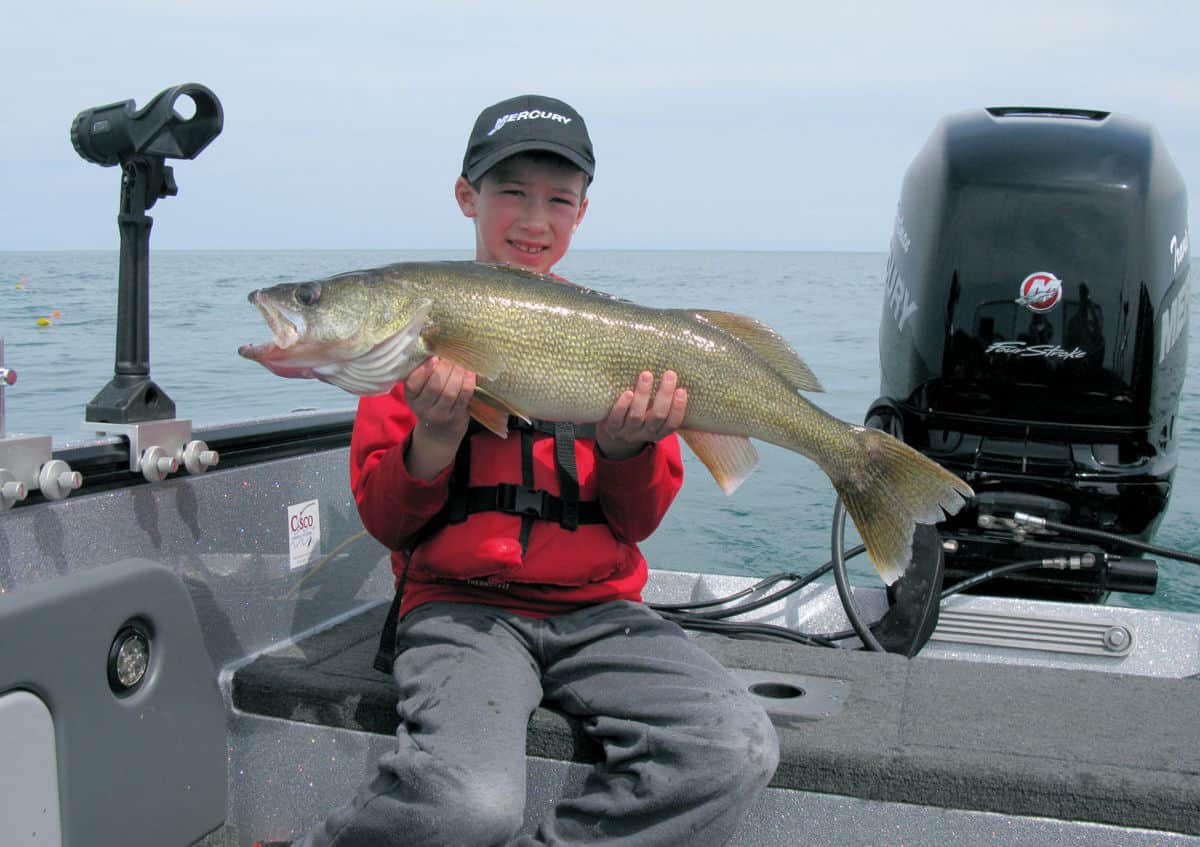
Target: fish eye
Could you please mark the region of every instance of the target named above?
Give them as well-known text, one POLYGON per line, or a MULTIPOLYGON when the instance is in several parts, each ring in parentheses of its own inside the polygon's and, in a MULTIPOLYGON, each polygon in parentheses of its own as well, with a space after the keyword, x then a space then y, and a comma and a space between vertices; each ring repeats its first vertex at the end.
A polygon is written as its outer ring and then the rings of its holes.
POLYGON ((296 300, 303 306, 310 306, 314 305, 319 301, 321 293, 321 288, 319 283, 313 282, 302 284, 296 287, 294 294, 296 300))

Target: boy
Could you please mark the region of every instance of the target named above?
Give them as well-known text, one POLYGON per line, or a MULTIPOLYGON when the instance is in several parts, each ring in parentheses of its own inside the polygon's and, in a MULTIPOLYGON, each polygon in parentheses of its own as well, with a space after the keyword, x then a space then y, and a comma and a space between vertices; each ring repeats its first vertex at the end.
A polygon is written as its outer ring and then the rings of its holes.
MULTIPOLYGON (((402 602, 392 671, 400 688, 398 749, 380 760, 374 780, 301 842, 314 845, 488 845, 512 843, 524 821, 526 723, 543 699, 577 718, 605 753, 577 798, 564 799, 526 844, 695 845, 724 843, 777 764, 777 739, 766 713, 731 675, 676 627, 640 603, 648 568, 636 545, 654 531, 683 482, 677 430, 688 402, 674 375, 630 374, 631 384, 595 429, 550 424, 511 432, 507 440, 470 428, 468 405, 476 375, 435 357, 424 363, 388 395, 361 399, 351 447, 351 483, 364 526, 391 550, 402 602)), ((463 214, 474 221, 477 261, 507 263, 547 274, 564 254, 588 207, 587 192, 595 167, 584 119, 562 100, 524 95, 485 108, 475 123, 454 192, 463 214)))

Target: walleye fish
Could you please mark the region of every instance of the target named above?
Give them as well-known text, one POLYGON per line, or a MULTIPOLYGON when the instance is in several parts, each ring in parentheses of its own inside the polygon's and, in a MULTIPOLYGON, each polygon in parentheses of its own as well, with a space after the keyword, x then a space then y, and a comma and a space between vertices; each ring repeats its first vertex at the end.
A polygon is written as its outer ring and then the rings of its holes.
POLYGON ((758 463, 751 437, 792 450, 812 459, 831 479, 883 580, 891 585, 910 564, 914 523, 935 523, 959 510, 973 490, 956 476, 884 432, 843 422, 808 402, 799 392, 822 390, 817 380, 795 351, 775 331, 753 318, 720 311, 648 308, 554 278, 510 267, 465 262, 399 264, 253 291, 248 300, 259 308, 275 337, 270 343, 241 346, 239 353, 282 376, 320 379, 359 395, 386 393, 431 354, 453 362, 478 374, 470 413, 494 433, 506 437, 508 418, 599 422, 642 371, 675 371, 689 398, 680 434, 727 494, 733 492, 758 463))

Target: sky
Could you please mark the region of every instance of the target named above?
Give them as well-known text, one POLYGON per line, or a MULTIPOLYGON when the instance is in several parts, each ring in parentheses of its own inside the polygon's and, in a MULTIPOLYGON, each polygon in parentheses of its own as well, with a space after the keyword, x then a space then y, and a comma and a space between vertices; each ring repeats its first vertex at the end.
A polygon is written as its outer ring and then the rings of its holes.
POLYGON ((85 108, 133 99, 139 108, 161 90, 186 82, 205 84, 223 103, 224 130, 196 159, 171 161, 179 193, 153 207, 152 249, 470 249, 474 238, 451 193, 471 125, 482 107, 519 93, 543 93, 566 100, 583 113, 596 148, 597 169, 588 212, 573 249, 887 250, 904 172, 941 118, 957 112, 997 105, 1050 105, 1121 112, 1154 125, 1191 190, 1193 222, 1200 175, 1200 4, 1147 2, 822 2, 542 2, 256 2, 252 0, 110 0, 104 3, 21 2, 3 15, 0 99, 6 121, 0 140, 0 250, 116 249, 120 174, 80 159, 68 141, 70 122, 85 108))

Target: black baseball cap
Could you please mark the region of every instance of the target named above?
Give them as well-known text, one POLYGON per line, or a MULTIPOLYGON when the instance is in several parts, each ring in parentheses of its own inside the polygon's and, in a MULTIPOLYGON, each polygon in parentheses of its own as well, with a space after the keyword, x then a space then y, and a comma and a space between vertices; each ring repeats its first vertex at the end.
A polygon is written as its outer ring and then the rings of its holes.
POLYGON ((475 183, 494 165, 515 154, 528 151, 547 151, 563 157, 584 171, 590 184, 594 174, 595 159, 590 138, 583 117, 568 104, 558 99, 539 95, 522 95, 489 106, 480 113, 472 130, 464 158, 462 175, 470 182, 475 183))

